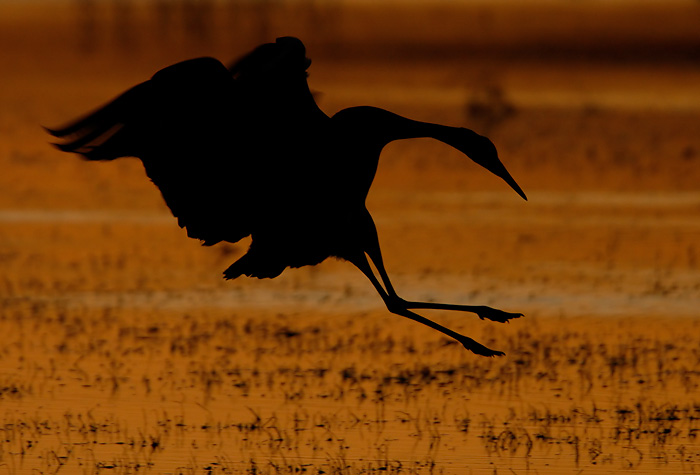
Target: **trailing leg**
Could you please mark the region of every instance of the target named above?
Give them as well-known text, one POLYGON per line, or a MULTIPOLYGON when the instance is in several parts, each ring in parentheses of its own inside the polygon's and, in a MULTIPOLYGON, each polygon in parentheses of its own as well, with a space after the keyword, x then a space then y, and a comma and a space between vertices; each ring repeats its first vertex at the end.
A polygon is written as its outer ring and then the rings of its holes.
POLYGON ((391 283, 387 272, 384 265, 377 234, 373 221, 371 221, 372 227, 372 234, 367 236, 366 249, 367 254, 375 266, 386 289, 388 296, 394 298, 403 302, 403 307, 407 309, 429 309, 459 311, 474 313, 482 320, 486 319, 492 321, 503 323, 515 318, 523 317, 523 313, 511 313, 485 306, 460 305, 440 303, 436 303, 413 301, 406 301, 400 298, 395 291, 391 283))
POLYGON ((363 253, 362 255, 350 260, 371 282, 385 303, 390 312, 410 319, 423 324, 436 330, 454 339, 463 345, 467 349, 478 355, 491 357, 505 355, 500 351, 490 349, 470 338, 453 331, 427 318, 410 311, 406 306, 407 302, 400 298, 395 293, 390 294, 383 288, 373 272, 366 257, 363 253))

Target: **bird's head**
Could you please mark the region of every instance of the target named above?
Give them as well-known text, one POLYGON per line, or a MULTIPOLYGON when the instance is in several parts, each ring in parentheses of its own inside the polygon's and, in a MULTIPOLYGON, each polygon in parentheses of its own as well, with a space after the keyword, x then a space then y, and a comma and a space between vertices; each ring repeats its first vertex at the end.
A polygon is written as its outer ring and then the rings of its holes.
POLYGON ((450 144, 466 155, 473 161, 500 177, 518 193, 523 199, 527 200, 526 195, 507 170, 499 158, 496 148, 492 142, 487 137, 479 135, 471 130, 465 128, 461 128, 454 138, 450 138, 450 144))

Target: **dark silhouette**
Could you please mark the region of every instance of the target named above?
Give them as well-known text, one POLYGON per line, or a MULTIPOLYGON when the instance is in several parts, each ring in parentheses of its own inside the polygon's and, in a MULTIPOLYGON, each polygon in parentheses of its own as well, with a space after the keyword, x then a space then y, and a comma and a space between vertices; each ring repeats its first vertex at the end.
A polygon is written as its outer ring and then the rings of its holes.
POLYGON ((77 153, 89 160, 110 160, 125 156, 140 157, 148 176, 159 188, 169 208, 190 237, 200 239, 207 246, 226 241, 234 243, 247 236, 253 236, 249 251, 223 272, 227 280, 244 275, 260 278, 275 278, 286 268, 315 265, 332 256, 352 262, 368 277, 391 312, 425 324, 457 340, 474 353, 486 356, 503 355, 470 339, 411 311, 411 309, 440 309, 473 312, 483 319, 502 322, 522 316, 488 307, 405 301, 396 294, 383 265, 375 224, 365 205, 383 147, 392 141, 417 137, 432 137, 454 147, 508 183, 523 199, 527 198, 498 158, 492 141, 468 129, 414 121, 375 107, 352 107, 329 117, 317 107, 306 81, 310 61, 300 40, 287 37, 260 46, 228 68, 212 57, 184 61, 157 72, 153 78, 130 89, 110 103, 75 123, 48 132, 67 141, 56 145, 60 150, 77 153), (380 275, 377 279, 367 257, 371 260, 380 275))

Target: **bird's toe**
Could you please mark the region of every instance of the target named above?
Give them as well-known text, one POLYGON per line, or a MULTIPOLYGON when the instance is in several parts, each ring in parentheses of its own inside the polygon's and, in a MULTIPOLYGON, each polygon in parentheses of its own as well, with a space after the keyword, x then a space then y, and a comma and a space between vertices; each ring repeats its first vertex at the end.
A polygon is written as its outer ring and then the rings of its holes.
POLYGON ((490 349, 470 338, 463 335, 459 341, 466 349, 478 355, 487 357, 504 356, 505 354, 504 352, 490 349))
POLYGON ((525 316, 521 313, 512 313, 488 307, 482 307, 477 313, 480 319, 484 320, 484 319, 492 321, 501 323, 505 323, 512 319, 519 318, 525 316))

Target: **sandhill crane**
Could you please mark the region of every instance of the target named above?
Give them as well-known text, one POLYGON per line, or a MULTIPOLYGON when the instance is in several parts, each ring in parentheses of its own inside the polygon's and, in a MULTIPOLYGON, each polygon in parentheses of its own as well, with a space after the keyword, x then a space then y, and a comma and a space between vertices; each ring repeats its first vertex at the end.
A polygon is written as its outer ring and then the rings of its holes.
POLYGON ((148 176, 160 190, 166 203, 188 235, 208 246, 224 241, 234 243, 249 235, 253 238, 247 253, 223 272, 226 280, 244 276, 273 279, 286 269, 318 264, 331 256, 351 262, 367 276, 391 312, 425 324, 454 339, 477 355, 494 356, 502 354, 411 311, 415 309, 439 309, 472 312, 481 318, 503 323, 521 316, 488 307, 407 301, 397 295, 384 268, 376 227, 365 203, 383 147, 394 140, 428 136, 450 145, 502 179, 524 199, 528 199, 503 165, 491 140, 468 129, 411 120, 378 108, 366 106, 347 108, 329 118, 317 105, 306 82, 309 63, 303 43, 297 38, 284 37, 258 47, 229 68, 214 58, 200 58, 181 62, 161 70, 150 79, 130 89, 100 109, 63 128, 48 131, 64 141, 56 145, 60 150, 77 153, 89 160, 111 160, 128 155, 140 158, 148 176), (370 259, 380 276, 375 276, 370 259))

